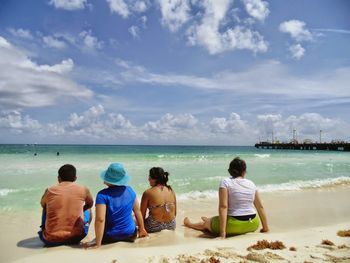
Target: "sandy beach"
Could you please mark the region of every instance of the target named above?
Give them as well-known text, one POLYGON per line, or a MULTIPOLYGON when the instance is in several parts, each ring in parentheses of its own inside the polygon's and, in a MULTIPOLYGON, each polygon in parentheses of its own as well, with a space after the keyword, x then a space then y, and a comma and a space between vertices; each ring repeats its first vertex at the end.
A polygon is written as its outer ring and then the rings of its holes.
POLYGON ((256 262, 337 263, 350 262, 350 0, 46 0, 0 0, 0 263, 252 263, 256 262), (225 214, 235 215, 226 222, 226 234, 244 234, 225 238, 225 214), (45 244, 79 243, 46 248, 45 244), (43 222, 45 226, 44 235, 37 236, 43 222), (184 226, 184 222, 195 229, 211 229, 201 232, 184 226), (164 228, 174 229, 146 234, 164 228), (109 243, 121 239, 133 241, 109 243), (222 237, 213 236, 210 232, 220 233, 222 237), (142 217, 148 219, 142 227, 142 217))
MULTIPOLYGON (((67 246, 52 248, 43 248, 42 244, 36 234, 38 230, 40 215, 39 206, 37 211, 17 213, 13 212, 2 213, 0 217, 1 233, 2 233, 0 241, 1 251, 0 262, 7 262, 116 262, 276 262, 350 262, 350 237, 341 237, 337 235, 338 230, 350 230, 350 204, 348 200, 350 192, 350 186, 337 186, 332 187, 299 191, 285 191, 262 193, 262 197, 267 213, 271 232, 262 234, 257 232, 220 240, 182 226, 183 217, 188 216, 193 220, 199 219, 201 215, 208 216, 217 215, 217 199, 204 199, 181 201, 178 205, 177 227, 176 231, 163 231, 143 239, 139 239, 134 243, 119 243, 107 245, 97 250, 85 250, 80 247, 71 247, 67 246), (286 248, 281 250, 274 250, 268 249, 247 251, 248 247, 264 239, 268 241, 282 241, 286 248), (323 240, 331 240, 335 245, 321 245, 323 240)), ((85 241, 91 241, 94 237, 93 225, 85 241)))

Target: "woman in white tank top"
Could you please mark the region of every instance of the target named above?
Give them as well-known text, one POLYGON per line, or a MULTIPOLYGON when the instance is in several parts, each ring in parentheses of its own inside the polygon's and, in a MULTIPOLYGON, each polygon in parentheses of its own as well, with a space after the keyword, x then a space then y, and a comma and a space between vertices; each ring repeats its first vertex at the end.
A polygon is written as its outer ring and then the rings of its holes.
POLYGON ((229 236, 247 233, 248 232, 253 232, 259 227, 259 219, 255 212, 257 211, 261 221, 262 225, 260 232, 268 232, 269 230, 265 212, 259 195, 255 185, 253 182, 245 178, 246 172, 246 162, 238 157, 231 161, 231 162, 228 170, 231 176, 222 180, 219 187, 219 216, 211 217, 213 218, 202 217, 202 222, 197 223, 193 223, 185 216, 184 223, 185 226, 196 230, 205 231, 209 231, 213 234, 222 238, 229 236))

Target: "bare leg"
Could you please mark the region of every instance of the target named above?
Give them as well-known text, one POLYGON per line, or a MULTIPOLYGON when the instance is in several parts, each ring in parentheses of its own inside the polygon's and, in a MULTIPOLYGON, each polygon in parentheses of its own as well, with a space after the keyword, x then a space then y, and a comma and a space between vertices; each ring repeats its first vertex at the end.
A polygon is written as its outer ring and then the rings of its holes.
POLYGON ((211 218, 204 217, 200 217, 202 218, 202 222, 194 223, 191 222, 188 218, 189 217, 185 217, 184 220, 184 224, 186 227, 201 231, 203 231, 207 230, 211 232, 211 218))

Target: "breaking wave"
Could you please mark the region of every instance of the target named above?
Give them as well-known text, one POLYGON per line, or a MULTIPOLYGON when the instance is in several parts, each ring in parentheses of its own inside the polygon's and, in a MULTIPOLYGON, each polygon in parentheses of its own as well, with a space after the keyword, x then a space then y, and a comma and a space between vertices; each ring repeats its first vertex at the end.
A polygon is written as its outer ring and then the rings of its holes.
MULTIPOLYGON (((343 177, 345 176, 331 179, 330 178, 326 179, 319 179, 304 181, 293 181, 285 183, 279 184, 275 184, 259 185, 257 186, 260 192, 267 192, 290 191, 297 191, 309 189, 318 189, 334 187, 341 186, 350 186, 350 177, 343 177)), ((188 200, 209 199, 218 198, 218 190, 206 190, 204 191, 192 191, 187 193, 183 193, 178 195, 178 200, 188 200)))

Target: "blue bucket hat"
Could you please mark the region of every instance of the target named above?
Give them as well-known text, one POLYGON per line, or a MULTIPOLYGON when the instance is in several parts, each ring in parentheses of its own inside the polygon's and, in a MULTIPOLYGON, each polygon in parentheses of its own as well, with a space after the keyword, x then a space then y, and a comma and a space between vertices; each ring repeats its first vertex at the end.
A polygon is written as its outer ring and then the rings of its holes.
POLYGON ((103 171, 100 175, 101 179, 106 182, 113 185, 118 185, 120 186, 127 185, 130 179, 130 177, 126 172, 122 164, 118 163, 114 163, 110 164, 107 170, 103 171))

